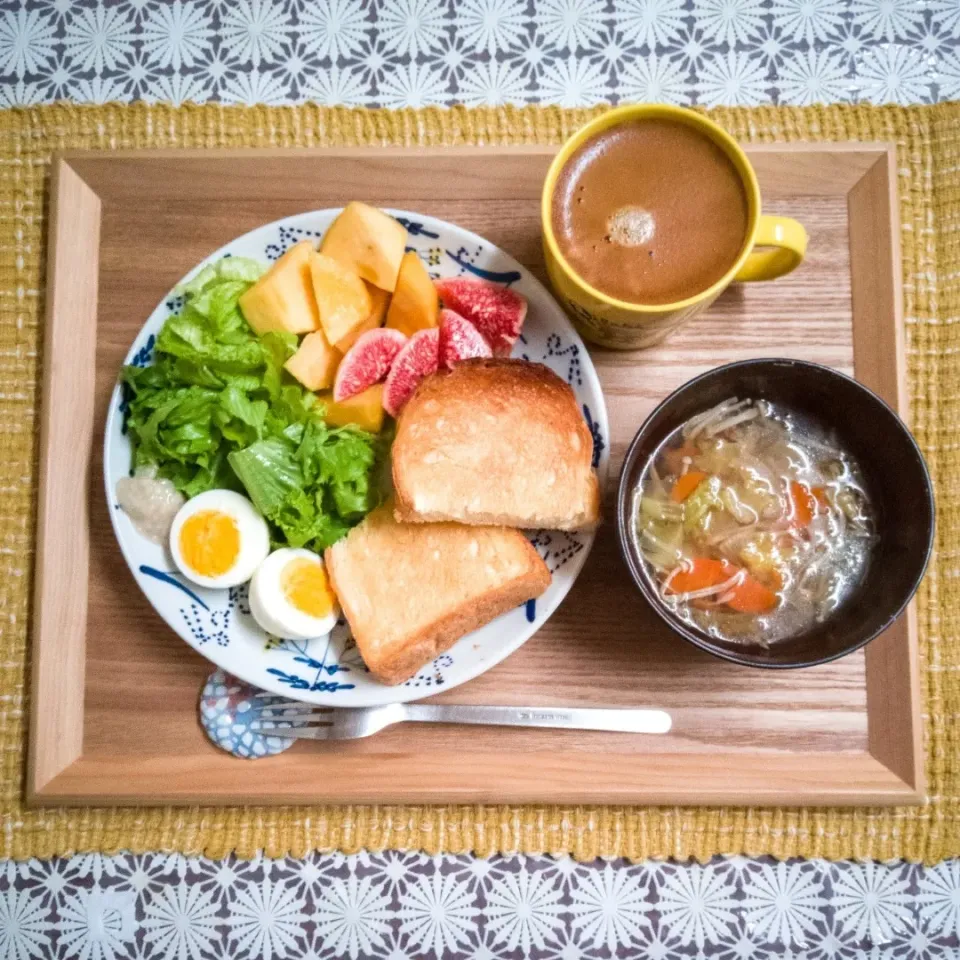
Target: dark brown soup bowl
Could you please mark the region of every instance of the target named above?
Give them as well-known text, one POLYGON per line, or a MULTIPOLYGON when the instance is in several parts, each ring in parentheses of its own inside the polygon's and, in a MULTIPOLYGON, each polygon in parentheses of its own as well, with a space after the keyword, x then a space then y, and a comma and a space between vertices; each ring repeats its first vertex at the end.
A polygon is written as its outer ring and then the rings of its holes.
POLYGON ((784 359, 757 359, 722 366, 693 379, 666 398, 644 422, 628 449, 620 478, 617 505, 619 539, 626 563, 638 587, 654 610, 682 637, 711 654, 744 665, 773 668, 789 668, 814 665, 836 659, 865 645, 895 621, 919 587, 931 552, 934 532, 934 500, 931 482, 921 452, 906 426, 879 397, 851 378, 818 364, 784 359), (688 419, 730 397, 765 399, 808 416, 836 435, 840 446, 859 461, 867 491, 874 507, 879 537, 863 579, 844 603, 825 620, 766 648, 718 639, 684 622, 661 600, 631 536, 633 493, 647 464, 664 440, 688 419))

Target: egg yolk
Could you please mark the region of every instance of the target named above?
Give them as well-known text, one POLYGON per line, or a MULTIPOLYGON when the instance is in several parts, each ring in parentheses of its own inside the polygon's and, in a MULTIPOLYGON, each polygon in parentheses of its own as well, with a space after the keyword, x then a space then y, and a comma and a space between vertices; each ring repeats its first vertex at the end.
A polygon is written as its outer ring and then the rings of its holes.
POLYGON ((225 574, 234 566, 240 551, 240 534, 234 518, 224 513, 212 510, 196 512, 186 520, 180 530, 179 541, 180 550, 184 563, 192 570, 201 576, 214 577, 225 574))
POLYGON ((281 585, 284 595, 295 609, 318 619, 329 614, 333 607, 334 597, 325 572, 321 564, 299 556, 286 564, 281 575, 281 585))

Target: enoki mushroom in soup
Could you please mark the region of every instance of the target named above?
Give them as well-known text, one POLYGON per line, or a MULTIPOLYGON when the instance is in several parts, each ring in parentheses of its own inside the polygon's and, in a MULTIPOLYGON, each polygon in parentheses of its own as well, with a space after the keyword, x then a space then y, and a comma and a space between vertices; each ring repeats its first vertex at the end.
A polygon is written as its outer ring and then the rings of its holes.
POLYGON ((876 537, 873 511, 857 462, 816 424, 789 410, 764 401, 731 398, 690 419, 666 439, 644 471, 635 498, 635 541, 660 595, 686 622, 724 640, 766 645, 803 631, 835 611, 864 575, 876 537))

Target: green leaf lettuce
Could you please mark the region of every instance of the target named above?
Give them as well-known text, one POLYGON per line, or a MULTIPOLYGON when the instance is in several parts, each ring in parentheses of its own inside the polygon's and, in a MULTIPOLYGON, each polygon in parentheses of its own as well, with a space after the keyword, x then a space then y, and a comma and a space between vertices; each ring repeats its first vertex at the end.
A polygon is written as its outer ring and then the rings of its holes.
POLYGON ((356 428, 329 429, 322 420, 323 405, 284 371, 284 363, 297 349, 297 336, 274 331, 258 337, 244 319, 237 301, 264 270, 258 262, 230 256, 202 269, 176 292, 184 298, 183 310, 167 320, 156 340, 154 362, 149 366, 126 366, 122 376, 128 405, 126 427, 133 445, 133 466, 152 464, 188 498, 213 487, 243 490, 271 523, 276 544, 321 549, 336 541, 379 502, 381 486, 377 475, 387 443, 356 428))

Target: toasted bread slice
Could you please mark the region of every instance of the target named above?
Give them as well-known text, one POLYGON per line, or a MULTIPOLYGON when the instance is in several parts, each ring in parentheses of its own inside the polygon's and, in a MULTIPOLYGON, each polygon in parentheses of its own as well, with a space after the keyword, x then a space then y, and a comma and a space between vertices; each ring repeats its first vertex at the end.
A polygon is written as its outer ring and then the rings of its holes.
POLYGON ((408 522, 456 521, 466 524, 573 530, 595 527, 601 514, 598 477, 592 467, 593 440, 569 385, 541 364, 505 359, 470 359, 425 379, 401 413, 392 450, 392 472, 396 495, 396 519, 408 522))
POLYGON ((325 552, 326 569, 366 666, 380 681, 391 685, 403 682, 469 632, 545 591, 552 578, 541 557, 521 532, 500 527, 478 528, 452 523, 405 525, 395 521, 391 504, 372 511, 357 528, 325 552))

